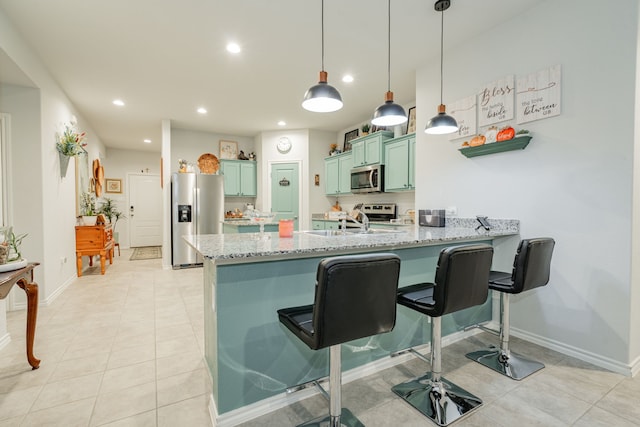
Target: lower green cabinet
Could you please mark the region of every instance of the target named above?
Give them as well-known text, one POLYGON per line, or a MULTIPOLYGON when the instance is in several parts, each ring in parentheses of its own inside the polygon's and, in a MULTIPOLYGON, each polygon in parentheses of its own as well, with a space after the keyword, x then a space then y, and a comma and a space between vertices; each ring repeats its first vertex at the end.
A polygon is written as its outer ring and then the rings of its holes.
POLYGON ((340 228, 340 224, 341 222, 337 220, 312 220, 312 228, 315 230, 331 230, 338 229, 340 228))
POLYGON ((225 196, 238 197, 257 197, 257 173, 256 162, 252 161, 224 160, 220 160, 221 172, 224 176, 224 186, 225 196))

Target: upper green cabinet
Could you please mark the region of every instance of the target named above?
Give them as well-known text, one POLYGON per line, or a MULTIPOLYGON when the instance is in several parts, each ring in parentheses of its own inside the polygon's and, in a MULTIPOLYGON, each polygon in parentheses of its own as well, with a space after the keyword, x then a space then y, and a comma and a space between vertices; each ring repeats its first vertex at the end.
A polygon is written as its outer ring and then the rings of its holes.
POLYGON ((387 131, 379 131, 372 134, 356 139, 352 140, 353 164, 354 167, 362 166, 372 164, 385 164, 384 149, 384 142, 392 138, 393 136, 393 132, 387 131))
POLYGON ((328 195, 333 195, 351 193, 350 172, 353 166, 352 155, 351 151, 327 158, 325 160, 325 193, 328 195))
POLYGON ((230 160, 220 160, 221 172, 224 176, 224 184, 225 196, 238 197, 257 197, 257 177, 256 162, 252 161, 230 160))
POLYGON ((410 134, 392 140, 385 143, 385 158, 386 162, 385 173, 385 191, 390 192, 406 191, 415 189, 415 134, 410 134))

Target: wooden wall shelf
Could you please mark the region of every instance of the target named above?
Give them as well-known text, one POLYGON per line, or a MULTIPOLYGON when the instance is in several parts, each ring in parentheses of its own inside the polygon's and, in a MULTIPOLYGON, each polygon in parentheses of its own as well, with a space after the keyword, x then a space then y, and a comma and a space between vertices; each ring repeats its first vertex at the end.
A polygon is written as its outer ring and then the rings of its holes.
POLYGON ((524 149, 529 143, 532 137, 530 136, 520 136, 507 141, 498 142, 472 147, 467 147, 459 149, 460 153, 469 158, 479 156, 503 152, 521 149, 524 149))

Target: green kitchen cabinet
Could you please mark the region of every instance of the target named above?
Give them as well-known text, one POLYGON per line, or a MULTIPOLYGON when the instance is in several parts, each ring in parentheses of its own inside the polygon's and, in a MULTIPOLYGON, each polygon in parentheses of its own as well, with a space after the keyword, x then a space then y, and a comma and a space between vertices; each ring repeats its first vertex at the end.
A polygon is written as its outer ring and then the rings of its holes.
POLYGON ((415 134, 410 134, 392 140, 385 143, 385 157, 386 161, 385 174, 385 192, 390 192, 409 191, 415 189, 415 134))
POLYGON ((257 197, 257 173, 256 162, 251 161, 225 160, 220 160, 221 172, 224 176, 224 184, 225 196, 236 197, 257 197))
POLYGON ((350 173, 353 166, 352 157, 352 152, 332 156, 325 159, 325 194, 329 195, 346 194, 350 194, 351 192, 350 173))
POLYGON ((315 230, 335 230, 340 229, 340 227, 341 221, 337 220, 312 220, 312 229, 315 230))
POLYGON ((392 138, 393 136, 393 132, 387 131, 379 131, 372 134, 356 139, 352 141, 353 163, 353 167, 363 166, 373 164, 385 164, 384 142, 392 138))

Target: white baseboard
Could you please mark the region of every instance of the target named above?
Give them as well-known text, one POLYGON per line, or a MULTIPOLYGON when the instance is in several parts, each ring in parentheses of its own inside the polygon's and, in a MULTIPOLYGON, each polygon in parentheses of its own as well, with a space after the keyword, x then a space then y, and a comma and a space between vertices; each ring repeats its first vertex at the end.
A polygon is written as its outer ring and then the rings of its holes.
POLYGON ((634 377, 640 372, 640 357, 639 355, 631 364, 631 376, 634 377))
POLYGON ((0 350, 1 350, 5 347, 11 342, 11 338, 9 333, 6 333, 4 336, 0 337, 0 350))
MULTIPOLYGON (((44 307, 48 306, 58 297, 78 278, 75 274, 72 276, 60 286, 50 295, 46 298, 42 299, 39 293, 39 301, 38 306, 42 306, 44 307)), ((14 302, 13 306, 12 311, 19 310, 27 310, 27 303, 25 300, 24 302, 16 303, 14 302)))
MULTIPOLYGON (((228 427, 240 424, 282 408, 320 393, 314 386, 291 394, 282 393, 240 408, 233 410, 221 415, 218 414, 213 395, 210 395, 209 410, 212 423, 214 427, 228 427)), ((350 382, 364 378, 385 369, 402 364, 414 358, 413 354, 408 353, 393 357, 385 357, 342 373, 342 385, 350 382)), ((443 337, 442 344, 445 346, 482 332, 478 328, 474 330, 457 332, 443 337)), ((412 348, 427 356, 430 351, 430 344, 412 348)))
POLYGON ((556 351, 561 353, 584 361, 608 370, 630 377, 640 371, 640 357, 630 364, 626 364, 610 358, 597 354, 563 343, 522 330, 514 328, 510 328, 511 335, 556 351))

